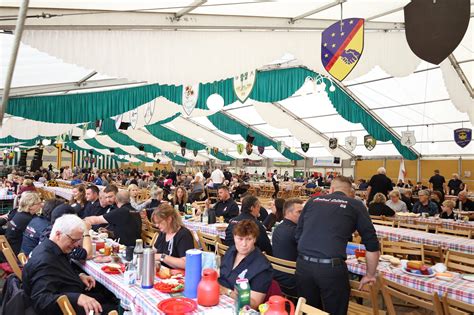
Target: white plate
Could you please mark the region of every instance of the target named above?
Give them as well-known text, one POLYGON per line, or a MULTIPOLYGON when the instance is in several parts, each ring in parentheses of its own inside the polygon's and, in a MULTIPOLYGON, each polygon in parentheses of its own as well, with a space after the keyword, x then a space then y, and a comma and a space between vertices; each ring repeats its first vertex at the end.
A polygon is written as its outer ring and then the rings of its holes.
POLYGON ((430 278, 435 277, 435 273, 434 273, 430 275, 420 275, 412 273, 407 271, 403 268, 400 268, 403 272, 409 275, 411 275, 417 277, 421 277, 430 278))
POLYGON ((462 279, 469 281, 474 281, 474 274, 464 274, 463 276, 462 274, 462 279))

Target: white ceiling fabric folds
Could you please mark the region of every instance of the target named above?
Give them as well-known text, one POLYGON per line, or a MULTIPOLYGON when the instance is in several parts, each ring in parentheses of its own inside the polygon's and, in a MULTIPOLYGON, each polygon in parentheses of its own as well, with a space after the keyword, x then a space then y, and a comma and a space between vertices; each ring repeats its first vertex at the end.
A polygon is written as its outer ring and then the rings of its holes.
MULTIPOLYGON (((22 42, 70 63, 93 69, 107 75, 116 77, 162 84, 188 84, 208 82, 228 78, 240 73, 266 65, 288 53, 292 54, 301 64, 321 73, 326 73, 319 57, 321 53, 321 31, 295 32, 230 32, 182 31, 178 32, 168 31, 138 31, 116 30, 106 31, 92 30, 25 30, 22 42), (235 45, 244 45, 253 49, 235 49, 235 45)), ((415 70, 421 60, 410 51, 403 32, 365 32, 363 56, 347 79, 353 79, 367 73, 377 65, 392 76, 406 76, 415 70)))

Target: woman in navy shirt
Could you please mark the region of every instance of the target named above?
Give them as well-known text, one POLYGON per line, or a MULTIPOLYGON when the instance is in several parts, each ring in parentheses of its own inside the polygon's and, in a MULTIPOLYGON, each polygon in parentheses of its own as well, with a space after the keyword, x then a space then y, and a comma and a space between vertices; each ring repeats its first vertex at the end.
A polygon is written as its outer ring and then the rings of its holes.
POLYGON ((251 290, 251 307, 257 309, 260 304, 264 302, 267 293, 271 285, 272 279, 272 268, 270 263, 262 253, 255 245, 259 232, 259 228, 253 220, 243 220, 238 222, 233 230, 234 241, 235 245, 230 247, 222 259, 220 271, 219 283, 221 287, 221 294, 225 294, 235 299, 237 295, 234 288, 237 279, 248 279, 251 290))

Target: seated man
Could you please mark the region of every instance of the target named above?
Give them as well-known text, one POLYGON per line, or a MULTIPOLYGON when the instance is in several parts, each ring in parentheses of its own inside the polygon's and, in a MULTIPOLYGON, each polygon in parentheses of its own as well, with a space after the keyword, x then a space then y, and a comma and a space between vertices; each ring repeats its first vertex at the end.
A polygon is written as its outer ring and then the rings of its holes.
POLYGON ((122 190, 117 193, 116 197, 117 209, 103 215, 86 217, 84 220, 91 225, 100 224, 108 224, 108 230, 112 231, 115 239, 120 239, 120 244, 131 246, 135 245, 135 240, 141 238, 141 229, 142 223, 140 215, 130 204, 130 195, 128 191, 122 190))
POLYGON ((117 208, 116 203, 116 195, 118 192, 118 187, 114 185, 109 185, 102 191, 104 191, 106 198, 108 206, 106 212, 104 213, 108 213, 113 210, 117 208))
POLYGON ((413 213, 427 213, 430 215, 428 216, 433 216, 438 213, 438 208, 436 204, 428 199, 430 198, 430 194, 428 190, 420 190, 418 193, 419 201, 414 204, 413 209, 413 213))
MULTIPOLYGON (((215 211, 215 216, 217 217, 224 216, 224 221, 228 223, 231 219, 239 215, 239 208, 237 204, 231 197, 229 192, 229 188, 226 186, 220 186, 218 190, 218 197, 219 201, 214 205, 211 211, 215 211)), ((210 201, 209 198, 206 202, 206 208, 210 210, 210 201)), ((214 223, 213 221, 208 223, 214 223)))
MULTIPOLYGON (((298 255, 297 250, 297 244, 295 236, 298 220, 303 208, 303 200, 296 198, 286 200, 283 206, 284 218, 281 222, 275 229, 272 235, 272 240, 273 256, 279 258, 291 261, 296 261, 298 255)), ((279 283, 283 291, 287 294, 295 297, 297 296, 296 281, 295 276, 275 270, 273 272, 274 277, 279 283)))
POLYGON ((458 195, 458 199, 456 202, 456 208, 463 211, 474 211, 474 202, 468 198, 468 193, 464 191, 460 191, 458 195))
POLYGON ((62 295, 66 295, 73 306, 77 314, 88 314, 91 310, 95 312, 107 312, 118 307, 110 302, 114 300, 112 296, 105 296, 106 292, 99 292, 94 279, 83 273, 77 274, 70 263, 67 255, 82 242, 86 232, 84 222, 74 214, 67 214, 57 219, 51 232, 50 238, 45 240, 33 250, 30 258, 23 271, 23 287, 26 294, 30 296, 33 307, 38 314, 62 314, 56 300, 62 295))
POLYGON ((102 215, 105 211, 101 206, 99 200, 99 190, 97 186, 93 185, 90 185, 86 187, 86 198, 87 202, 82 212, 79 213, 80 218, 84 218, 90 216, 95 216, 102 215))

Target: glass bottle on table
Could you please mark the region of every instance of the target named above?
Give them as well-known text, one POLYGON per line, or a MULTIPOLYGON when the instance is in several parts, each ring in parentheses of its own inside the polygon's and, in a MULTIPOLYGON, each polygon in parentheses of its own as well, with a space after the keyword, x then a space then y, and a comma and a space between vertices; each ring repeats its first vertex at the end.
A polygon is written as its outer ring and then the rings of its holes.
POLYGON ((138 282, 141 278, 143 265, 143 240, 141 239, 137 239, 133 254, 133 258, 132 262, 133 263, 136 269, 136 279, 138 282))

